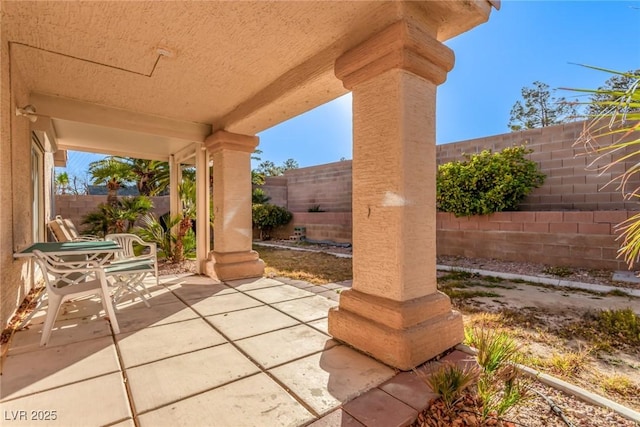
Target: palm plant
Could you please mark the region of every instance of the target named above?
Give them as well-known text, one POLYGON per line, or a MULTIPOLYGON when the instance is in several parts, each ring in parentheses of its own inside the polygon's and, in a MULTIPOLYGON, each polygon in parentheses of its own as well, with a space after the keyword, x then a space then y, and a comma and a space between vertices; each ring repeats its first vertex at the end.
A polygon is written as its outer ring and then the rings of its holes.
POLYGON ((114 198, 117 200, 117 190, 121 187, 131 184, 135 184, 140 194, 146 196, 153 196, 161 193, 166 190, 169 184, 169 166, 167 162, 152 160, 139 159, 127 157, 110 156, 101 160, 93 162, 89 165, 89 171, 95 184, 106 184, 109 190, 111 198, 110 201, 115 203, 114 198))
POLYGON ((185 178, 178 189, 182 205, 182 211, 180 220, 178 224, 175 243, 174 256, 173 255, 174 262, 180 262, 184 260, 184 241, 185 237, 190 230, 192 230, 192 223, 196 216, 196 186, 194 181, 185 178))
POLYGON ((138 196, 134 197, 129 197, 119 200, 114 204, 107 203, 98 205, 97 209, 84 216, 82 224, 88 225, 87 232, 94 235, 103 236, 109 233, 120 233, 131 232, 137 219, 147 213, 153 208, 153 204, 149 198, 144 196, 138 196))
MULTIPOLYGON (((609 89, 569 89, 571 90, 592 95, 589 105, 598 107, 588 109, 598 113, 590 117, 575 144, 583 145, 587 154, 593 156, 590 166, 596 168, 602 175, 619 164, 625 165, 631 162, 631 166, 623 168, 624 172, 613 178, 611 182, 616 182, 625 200, 638 200, 640 196, 640 186, 635 179, 640 171, 640 72, 619 72, 601 68, 586 66, 586 67, 619 76, 620 80, 628 82, 627 88, 616 87, 609 89), (611 143, 604 143, 604 137, 610 137, 611 143)), ((640 255, 640 212, 618 225, 619 237, 622 241, 619 252, 631 269, 640 255)))
POLYGON ((56 174, 55 177, 55 186, 58 193, 64 196, 69 188, 69 177, 67 172, 61 172, 63 173, 56 174))

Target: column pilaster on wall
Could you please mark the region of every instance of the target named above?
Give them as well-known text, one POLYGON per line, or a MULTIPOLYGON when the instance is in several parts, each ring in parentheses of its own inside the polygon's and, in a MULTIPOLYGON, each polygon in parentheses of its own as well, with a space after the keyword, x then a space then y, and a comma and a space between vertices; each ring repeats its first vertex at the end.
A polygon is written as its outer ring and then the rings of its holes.
POLYGON ((209 164, 209 154, 202 143, 196 143, 195 161, 196 171, 196 245, 197 273, 202 275, 206 270, 206 264, 209 252, 210 234, 210 212, 209 187, 210 183, 209 164))
POLYGON ((170 181, 170 190, 169 194, 170 204, 170 217, 172 218, 180 213, 181 213, 181 209, 179 191, 179 186, 182 180, 182 172, 181 165, 176 159, 176 155, 170 155, 169 159, 170 181))
POLYGON ((205 267, 206 274, 220 280, 228 280, 262 276, 264 272, 264 263, 259 257, 258 253, 252 250, 251 171, 250 157, 260 141, 257 137, 232 133, 220 130, 208 137, 205 142, 206 149, 213 158, 214 192, 214 249, 209 254, 205 267))
POLYGON ((436 86, 444 81, 454 62, 453 52, 435 39, 435 31, 425 24, 411 19, 402 19, 337 59, 335 66, 336 75, 353 95, 353 288, 341 294, 340 305, 329 312, 329 334, 399 369, 408 370, 458 344, 464 338, 461 314, 452 310, 449 298, 436 288, 435 125, 436 86))

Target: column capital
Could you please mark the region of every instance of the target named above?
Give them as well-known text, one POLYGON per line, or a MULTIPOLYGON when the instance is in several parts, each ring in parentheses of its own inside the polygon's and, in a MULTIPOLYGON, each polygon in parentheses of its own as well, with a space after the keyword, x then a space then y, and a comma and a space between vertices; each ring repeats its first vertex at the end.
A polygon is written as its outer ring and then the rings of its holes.
POLYGON ((233 133, 222 130, 219 130, 208 136, 204 142, 206 148, 210 153, 214 153, 218 151, 227 149, 228 150, 239 151, 251 153, 255 150, 259 143, 259 139, 257 136, 245 135, 233 133))
POLYGON ((357 85, 391 69, 397 68, 409 71, 437 85, 445 82, 447 72, 453 68, 454 62, 454 55, 453 51, 435 39, 432 31, 423 24, 414 20, 404 19, 396 22, 364 42, 340 56, 335 62, 335 75, 342 81, 345 88, 350 90, 357 85))

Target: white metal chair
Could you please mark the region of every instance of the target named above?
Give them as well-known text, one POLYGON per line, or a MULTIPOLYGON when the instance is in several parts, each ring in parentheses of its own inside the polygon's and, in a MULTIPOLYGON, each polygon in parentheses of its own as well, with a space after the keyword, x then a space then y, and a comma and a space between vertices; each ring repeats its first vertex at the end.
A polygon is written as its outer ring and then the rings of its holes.
POLYGON ((114 309, 109 295, 110 293, 104 268, 85 260, 64 260, 59 257, 36 250, 33 251, 35 259, 42 271, 45 281, 48 299, 48 307, 41 338, 40 345, 45 346, 49 341, 54 323, 62 303, 69 300, 91 295, 99 295, 104 309, 110 321, 113 330, 116 335, 120 332, 114 309))

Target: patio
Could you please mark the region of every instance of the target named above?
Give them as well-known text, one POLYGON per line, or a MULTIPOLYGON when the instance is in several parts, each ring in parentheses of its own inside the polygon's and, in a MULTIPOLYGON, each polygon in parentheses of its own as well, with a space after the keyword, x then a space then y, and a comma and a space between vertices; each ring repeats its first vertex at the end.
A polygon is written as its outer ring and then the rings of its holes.
POLYGON ((58 425, 116 425, 120 426, 279 425, 353 425, 382 426, 407 425, 434 395, 411 373, 400 373, 332 339, 327 333, 327 316, 329 308, 337 306, 340 291, 351 283, 314 285, 298 281, 264 278, 239 280, 222 283, 205 276, 174 275, 161 277, 161 286, 152 289, 151 310, 137 300, 119 304, 117 313, 122 332, 114 337, 108 322, 98 315, 101 308, 99 301, 88 299, 65 304, 58 318, 48 347, 38 347, 44 311, 36 313, 29 329, 17 332, 12 340, 1 378, 1 408, 4 420, 14 425, 47 424, 35 418, 46 418, 58 425), (371 389, 359 399, 351 400, 371 389))

